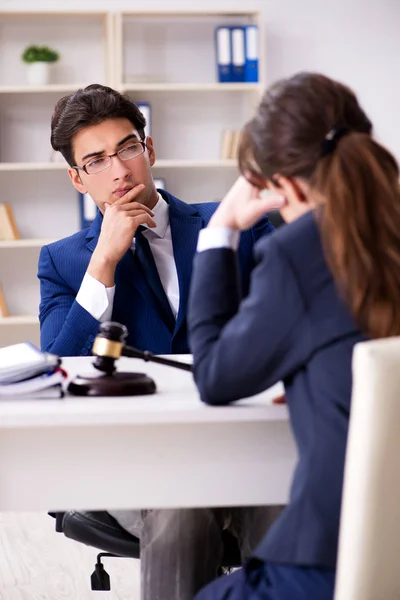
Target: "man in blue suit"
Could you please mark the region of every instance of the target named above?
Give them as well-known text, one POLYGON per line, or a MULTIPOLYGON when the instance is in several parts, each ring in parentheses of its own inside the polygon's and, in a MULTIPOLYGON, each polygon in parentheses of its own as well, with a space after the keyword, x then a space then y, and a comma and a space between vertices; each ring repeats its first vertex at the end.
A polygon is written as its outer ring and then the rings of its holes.
MULTIPOLYGON (((43 248, 40 255, 38 275, 41 287, 40 321, 42 349, 63 356, 89 355, 100 322, 112 319, 125 325, 129 333, 127 343, 158 354, 189 353, 186 329, 186 310, 192 267, 199 231, 206 226, 216 208, 216 203, 186 204, 166 192, 155 190, 151 172, 155 157, 152 139, 144 136, 145 119, 131 100, 108 87, 92 85, 58 101, 52 120, 51 142, 54 149, 61 152, 69 165, 68 172, 73 185, 80 193, 89 193, 100 210, 91 227, 43 248)), ((199 589, 216 576, 221 560, 221 530, 229 527, 237 536, 244 556, 249 554, 265 532, 277 509, 258 508, 229 511, 224 509, 128 511, 112 513, 121 525, 141 540, 142 598, 146 600, 190 600, 199 589)), ((253 260, 253 245, 260 236, 274 229, 265 217, 252 229, 241 236, 239 250, 242 290, 247 293, 253 260)), ((219 233, 213 243, 223 245, 230 242, 219 233)))
MULTIPOLYGON (((70 166, 68 172, 74 187, 81 193, 89 193, 99 208, 98 215, 90 228, 43 248, 39 259, 41 347, 62 356, 89 355, 100 321, 112 319, 124 324, 130 333, 126 343, 160 354, 189 353, 186 330, 186 309, 192 266, 199 231, 206 226, 216 207, 216 203, 186 204, 165 191, 157 191, 153 183, 151 170, 156 158, 152 140, 144 135, 145 119, 132 101, 102 86, 89 87, 59 101, 52 119, 52 145, 63 154, 70 166)), ((244 294, 248 288, 250 271, 253 264, 252 250, 255 240, 274 229, 265 217, 251 230, 242 235, 239 253, 244 294)))

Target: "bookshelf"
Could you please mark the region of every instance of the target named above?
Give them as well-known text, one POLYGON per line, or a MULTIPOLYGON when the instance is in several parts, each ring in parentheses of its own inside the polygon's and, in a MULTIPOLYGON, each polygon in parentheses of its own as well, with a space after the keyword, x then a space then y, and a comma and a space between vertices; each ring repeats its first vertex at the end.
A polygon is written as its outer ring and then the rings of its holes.
POLYGON ((51 162, 50 120, 56 101, 64 95, 95 82, 109 85, 129 95, 136 102, 149 102, 152 110, 152 133, 157 157, 153 176, 165 178, 168 191, 188 202, 216 201, 221 198, 237 176, 236 160, 221 160, 221 136, 224 128, 239 129, 251 115, 264 87, 264 36, 262 15, 255 11, 214 10, 196 11, 70 11, 53 12, 0 12, 0 202, 11 203, 22 240, 0 241, 0 280, 11 316, 0 319, 0 346, 28 339, 39 344, 39 329, 37 317, 39 298, 39 284, 36 277, 39 252, 43 245, 76 232, 80 228, 78 198, 69 181, 64 162, 51 162), (259 31, 259 65, 260 81, 256 83, 217 83, 214 43, 215 26, 220 25, 257 24, 259 31), (28 85, 20 55, 24 48, 31 43, 45 44, 59 51, 62 59, 54 66, 51 84, 35 86, 28 85))
POLYGON ((164 92, 168 91, 179 92, 228 92, 230 93, 259 91, 259 84, 249 83, 199 83, 199 84, 188 82, 181 83, 177 82, 173 83, 162 83, 130 84, 122 83, 119 87, 120 91, 127 92, 145 91, 146 92, 164 92))
POLYGON ((19 315, 0 318, 0 337, 2 346, 10 345, 22 341, 28 340, 40 347, 40 335, 39 322, 37 316, 29 315, 19 315))
POLYGON ((80 87, 84 87, 87 83, 75 84, 51 84, 38 86, 26 85, 10 85, 0 86, 0 94, 25 94, 48 93, 52 92, 55 93, 66 93, 73 92, 80 87))
POLYGON ((2 326, 6 327, 15 326, 38 326, 38 319, 36 316, 28 315, 24 316, 23 314, 18 316, 12 316, 1 318, 0 319, 2 326))
POLYGON ((44 245, 51 243, 55 241, 55 239, 47 239, 35 238, 33 239, 21 239, 17 240, 5 241, 0 240, 0 250, 4 249, 13 250, 24 248, 40 248, 44 245))
MULTIPOLYGON (((176 160, 161 159, 157 161, 157 169, 168 168, 174 169, 178 168, 236 168, 236 160, 227 160, 217 159, 213 161, 211 160, 186 160, 188 159, 176 160)), ((9 172, 14 172, 18 171, 22 172, 27 171, 66 171, 66 165, 62 163, 46 163, 24 162, 16 163, 0 163, 0 171, 9 172)))
POLYGON ((18 171, 22 172, 27 171, 61 171, 65 172, 66 165, 62 163, 40 162, 5 162, 0 164, 0 172, 13 172, 18 171))

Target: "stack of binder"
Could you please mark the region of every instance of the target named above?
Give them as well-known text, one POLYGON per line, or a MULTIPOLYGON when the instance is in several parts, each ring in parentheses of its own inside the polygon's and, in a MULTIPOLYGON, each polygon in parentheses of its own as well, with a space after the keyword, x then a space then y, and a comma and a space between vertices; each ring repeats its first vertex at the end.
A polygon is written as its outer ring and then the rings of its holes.
POLYGON ((258 70, 258 27, 255 25, 248 25, 244 26, 220 26, 216 28, 215 43, 218 81, 221 83, 244 82, 258 82, 259 75, 258 70))
POLYGON ((92 198, 88 193, 82 194, 81 192, 77 192, 79 205, 80 225, 81 229, 84 229, 90 227, 96 217, 98 209, 97 206, 92 198))
POLYGON ((0 399, 10 397, 19 397, 28 399, 45 398, 60 398, 64 396, 63 384, 68 374, 60 367, 61 360, 58 356, 43 352, 29 342, 25 342, 0 348, 0 399))

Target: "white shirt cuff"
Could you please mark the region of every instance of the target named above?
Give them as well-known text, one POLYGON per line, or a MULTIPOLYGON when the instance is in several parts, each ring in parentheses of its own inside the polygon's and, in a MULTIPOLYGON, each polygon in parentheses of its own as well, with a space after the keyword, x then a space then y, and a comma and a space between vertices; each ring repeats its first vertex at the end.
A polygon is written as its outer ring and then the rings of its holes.
POLYGON ((102 322, 111 320, 115 290, 115 286, 107 288, 100 282, 87 273, 86 272, 76 298, 77 302, 94 318, 102 322))
POLYGON ((238 247, 240 235, 240 231, 225 227, 211 227, 200 230, 197 247, 197 252, 202 252, 206 250, 218 248, 229 248, 236 251, 238 247))

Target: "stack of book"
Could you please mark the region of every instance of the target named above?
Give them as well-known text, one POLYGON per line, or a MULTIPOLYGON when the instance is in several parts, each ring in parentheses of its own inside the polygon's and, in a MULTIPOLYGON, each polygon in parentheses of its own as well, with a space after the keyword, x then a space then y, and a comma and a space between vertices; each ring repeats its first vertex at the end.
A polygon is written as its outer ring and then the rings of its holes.
POLYGON ((61 360, 58 356, 43 352, 29 342, 25 342, 0 348, 0 398, 17 397, 28 399, 59 398, 64 396, 64 384, 67 374, 61 367, 61 360))
POLYGON ((241 131, 237 131, 228 129, 222 131, 221 145, 220 158, 223 160, 232 159, 236 159, 238 155, 238 151, 241 133, 241 131))

